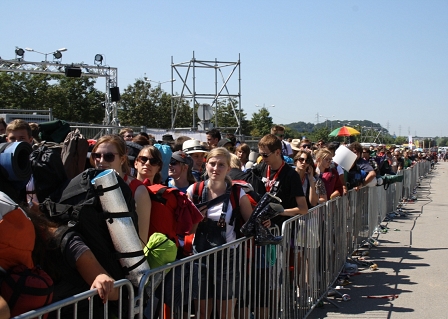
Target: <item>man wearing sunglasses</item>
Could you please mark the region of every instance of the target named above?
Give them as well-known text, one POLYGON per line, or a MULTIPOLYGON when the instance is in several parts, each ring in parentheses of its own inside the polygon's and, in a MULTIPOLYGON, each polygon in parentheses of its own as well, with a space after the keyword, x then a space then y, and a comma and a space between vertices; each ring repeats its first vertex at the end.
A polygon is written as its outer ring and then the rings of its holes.
POLYGON ((281 150, 283 156, 292 157, 293 155, 293 151, 291 147, 290 143, 287 142, 283 140, 283 139, 285 135, 285 130, 284 126, 276 125, 271 128, 271 134, 275 135, 281 142, 282 147, 281 150))
POLYGON ((289 165, 285 164, 282 154, 282 141, 273 134, 268 134, 261 139, 258 144, 259 153, 263 160, 261 163, 254 168, 254 172, 264 183, 266 191, 274 194, 282 200, 282 205, 285 211, 271 221, 281 228, 282 223, 289 218, 298 214, 306 214, 308 211, 306 200, 303 192, 301 180, 299 174, 289 165))
POLYGON ((312 145, 311 141, 307 139, 303 139, 300 144, 300 148, 305 151, 309 153, 311 153, 312 149, 312 145))

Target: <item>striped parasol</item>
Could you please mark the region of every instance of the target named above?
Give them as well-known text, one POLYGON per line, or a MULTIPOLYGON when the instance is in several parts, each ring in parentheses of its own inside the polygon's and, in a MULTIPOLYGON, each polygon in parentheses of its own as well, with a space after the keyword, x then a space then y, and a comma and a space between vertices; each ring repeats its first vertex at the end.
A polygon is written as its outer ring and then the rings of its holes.
POLYGON ((343 136, 347 136, 358 135, 361 133, 355 129, 351 127, 346 126, 342 126, 342 127, 335 129, 328 135, 334 137, 343 136))

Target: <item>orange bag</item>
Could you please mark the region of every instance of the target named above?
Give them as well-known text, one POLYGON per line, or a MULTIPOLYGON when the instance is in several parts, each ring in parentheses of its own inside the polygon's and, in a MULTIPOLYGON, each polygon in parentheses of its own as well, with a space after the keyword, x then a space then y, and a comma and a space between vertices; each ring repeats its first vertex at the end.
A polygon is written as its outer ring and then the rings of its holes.
POLYGON ((0 191, 0 267, 7 271, 14 266, 21 264, 29 268, 33 268, 32 255, 32 251, 34 247, 35 239, 35 231, 32 223, 24 211, 9 197, 4 193, 0 191))

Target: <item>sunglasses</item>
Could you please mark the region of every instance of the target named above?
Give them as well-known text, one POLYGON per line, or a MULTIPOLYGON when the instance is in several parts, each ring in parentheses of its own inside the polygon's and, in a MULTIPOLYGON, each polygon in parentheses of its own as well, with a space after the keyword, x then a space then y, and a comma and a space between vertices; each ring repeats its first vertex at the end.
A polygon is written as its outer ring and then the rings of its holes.
POLYGON ((91 157, 95 160, 99 160, 102 158, 105 160, 103 161, 109 162, 109 163, 114 161, 115 159, 115 155, 117 155, 120 153, 115 153, 110 152, 106 153, 91 153, 91 157))
POLYGON ((311 148, 311 144, 304 144, 303 143, 302 148, 311 148))
POLYGON ((174 166, 180 163, 180 162, 172 158, 169 163, 170 166, 174 166))
POLYGON ((158 165, 159 164, 159 160, 155 158, 149 158, 145 156, 140 156, 136 159, 142 164, 146 164, 149 160, 149 164, 152 166, 158 165))
POLYGON ((306 159, 301 157, 297 158, 296 161, 298 161, 302 163, 306 161, 306 159))
POLYGON ((260 153, 260 156, 264 157, 262 158, 267 158, 272 154, 274 153, 272 152, 268 154, 266 153, 260 153))

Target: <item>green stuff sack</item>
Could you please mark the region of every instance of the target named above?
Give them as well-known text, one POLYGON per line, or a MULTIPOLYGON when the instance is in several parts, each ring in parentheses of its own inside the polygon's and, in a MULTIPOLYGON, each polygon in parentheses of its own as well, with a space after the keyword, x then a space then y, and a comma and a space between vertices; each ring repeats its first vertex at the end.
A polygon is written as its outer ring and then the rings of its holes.
POLYGON ((144 248, 144 253, 151 269, 154 269, 176 260, 177 250, 176 244, 165 235, 161 233, 156 232, 151 235, 146 246, 144 248))

